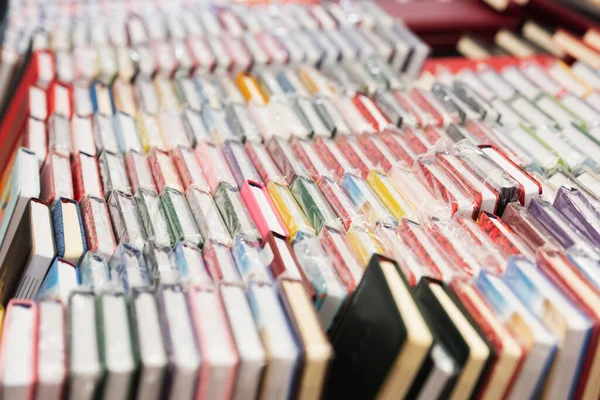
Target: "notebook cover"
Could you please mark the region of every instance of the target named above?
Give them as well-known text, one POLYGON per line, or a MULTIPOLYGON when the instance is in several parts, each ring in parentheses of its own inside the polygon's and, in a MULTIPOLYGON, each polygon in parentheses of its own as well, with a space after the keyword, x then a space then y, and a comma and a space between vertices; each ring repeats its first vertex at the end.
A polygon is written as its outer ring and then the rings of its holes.
POLYGON ((240 192, 243 200, 259 231, 263 240, 268 236, 269 232, 274 231, 283 236, 288 237, 289 233, 287 230, 264 185, 252 180, 247 180, 242 184, 240 192), (261 191, 268 205, 268 209, 266 210, 262 209, 259 202, 253 192, 253 187, 261 191), (278 224, 274 226, 267 221, 271 220, 264 215, 267 213, 271 213, 277 223, 278 224))
MULTIPOLYGON (((374 254, 369 263, 361 281, 348 301, 331 335, 331 340, 336 356, 333 361, 327 391, 327 397, 376 398, 407 337, 407 330, 400 314, 395 306, 395 302, 380 265, 380 261, 391 261, 381 256, 374 254)), ((392 261, 407 288, 410 286, 398 268, 396 263, 392 261)))

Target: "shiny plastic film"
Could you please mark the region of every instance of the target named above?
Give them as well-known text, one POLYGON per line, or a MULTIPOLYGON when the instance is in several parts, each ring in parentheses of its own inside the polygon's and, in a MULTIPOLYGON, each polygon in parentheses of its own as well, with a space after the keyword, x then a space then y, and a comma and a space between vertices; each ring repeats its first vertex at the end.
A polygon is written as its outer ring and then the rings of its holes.
POLYGON ((170 245, 171 243, 169 228, 165 212, 162 203, 158 194, 151 190, 140 188, 136 193, 135 197, 136 203, 148 240, 153 240, 157 243, 163 245, 170 245))
POLYGON ((238 189, 225 184, 219 186, 214 196, 214 201, 232 238, 237 234, 241 234, 259 241, 261 240, 261 236, 242 199, 238 189))
POLYGON ((167 186, 161 195, 161 201, 166 217, 169 228, 170 237, 172 245, 181 240, 187 240, 197 245, 202 245, 203 239, 201 234, 195 222, 184 195, 180 192, 167 186))
POLYGON ((222 244, 229 246, 232 244, 231 236, 212 197, 209 193, 205 193, 194 187, 190 187, 186 192, 186 198, 192 214, 203 237, 207 239, 212 239, 222 244))
POLYGON ((276 208, 290 235, 290 238, 293 239, 298 231, 302 231, 315 234, 315 231, 289 189, 285 186, 275 182, 272 182, 266 187, 276 208))
POLYGON ((117 191, 111 191, 108 196, 107 201, 109 212, 116 238, 118 243, 126 243, 142 251, 147 238, 146 232, 137 207, 135 199, 133 196, 117 191))
POLYGON ((301 176, 297 178, 291 188, 291 192, 318 235, 321 231, 324 225, 329 225, 334 227, 341 228, 340 221, 314 181, 309 178, 301 176))

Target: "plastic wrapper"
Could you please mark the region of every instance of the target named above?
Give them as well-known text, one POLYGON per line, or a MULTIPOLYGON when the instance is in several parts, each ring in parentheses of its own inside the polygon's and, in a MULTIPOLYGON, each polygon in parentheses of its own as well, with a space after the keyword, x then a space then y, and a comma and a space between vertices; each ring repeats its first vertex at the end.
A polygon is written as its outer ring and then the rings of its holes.
POLYGON ((190 54, 192 58, 195 70, 201 73, 206 73, 213 70, 216 63, 216 58, 211 48, 208 44, 207 39, 201 35, 196 35, 192 36, 187 36, 186 43, 190 51, 190 54))
POLYGON ((167 219, 171 241, 171 245, 180 240, 187 240, 197 245, 202 245, 203 239, 197 227, 184 195, 180 192, 167 186, 161 195, 161 203, 167 219))
MULTIPOLYGON (((267 106, 260 105, 256 103, 251 103, 247 105, 247 109, 260 136, 256 138, 250 138, 250 141, 261 143, 264 138, 269 138, 275 134, 278 129, 277 125, 277 121, 273 121, 271 113, 271 109, 267 106)), ((276 102, 274 98, 270 104, 276 102)))
POLYGON ((272 138, 267 145, 267 149, 278 168, 283 174, 283 175, 290 186, 298 175, 308 176, 309 172, 304 167, 301 162, 297 159, 290 144, 282 139, 278 138, 272 138))
POLYGON ((331 133, 321 119, 321 118, 314 106, 313 102, 309 98, 299 97, 289 98, 288 103, 295 114, 298 123, 288 126, 287 122, 283 123, 283 129, 289 132, 292 137, 298 137, 304 139, 313 136, 330 137, 331 133))
POLYGON ((343 156, 341 149, 337 146, 333 140, 317 138, 314 143, 314 147, 321 159, 327 167, 335 173, 336 178, 341 179, 346 172, 355 170, 348 160, 343 156))
POLYGON ((91 117, 74 116, 71 120, 71 133, 70 133, 72 153, 83 152, 87 154, 96 154, 96 149, 94 139, 91 117))
POLYGON ((564 140, 568 140, 570 144, 576 148, 581 154, 587 158, 585 161, 587 165, 591 165, 593 169, 597 164, 596 160, 600 157, 600 146, 599 141, 584 130, 574 127, 564 127, 561 131, 561 136, 564 140))
POLYGON ((343 136, 338 139, 337 144, 342 153, 344 154, 354 168, 359 171, 350 171, 356 174, 360 174, 365 180, 371 170, 375 169, 375 166, 362 150, 356 138, 345 136, 343 136))
POLYGON ((214 77, 214 81, 220 92, 220 98, 224 99, 226 102, 234 104, 244 104, 244 97, 235 83, 230 77, 229 73, 217 73, 214 77))
POLYGON ((147 238, 153 240, 157 243, 166 246, 171 245, 171 239, 167 220, 163 206, 157 193, 148 189, 140 188, 135 195, 136 204, 140 215, 141 220, 145 230, 147 238))
POLYGON ((274 232, 284 237, 288 237, 289 233, 264 185, 251 181, 246 181, 241 189, 240 193, 249 213, 252 217, 263 239, 267 237, 270 232, 274 232))
POLYGON ((319 117, 323 127, 318 127, 313 124, 314 135, 319 136, 331 137, 340 130, 341 134, 345 134, 349 132, 349 129, 341 116, 334 107, 329 98, 320 95, 316 95, 312 99, 313 106, 319 117))
POLYGON ((560 157, 555 153, 547 148, 534 137, 533 132, 527 128, 518 127, 518 128, 505 131, 508 137, 516 143, 530 155, 530 156, 535 158, 540 166, 546 173, 550 174, 558 169, 561 163, 560 157))
POLYGON ((203 256, 207 270, 210 275, 215 282, 222 282, 230 284, 235 284, 242 285, 243 283, 237 270, 234 260, 228 247, 213 240, 208 240, 205 244, 203 251, 203 256))
POLYGON ((157 191, 150 168, 147 156, 143 154, 133 151, 131 151, 125 154, 125 165, 128 177, 131 183, 133 192, 136 193, 139 188, 155 191, 157 191))
POLYGON ((222 149, 224 157, 227 161, 239 188, 241 188, 245 181, 249 180, 257 182, 262 182, 259 175, 247 154, 242 144, 236 141, 227 140, 223 145, 222 149))
POLYGON ((354 224, 348 230, 346 236, 351 248, 360 264, 364 267, 368 264, 373 254, 384 254, 383 244, 380 239, 376 236, 374 232, 360 225, 354 224))
POLYGON ((176 264, 175 254, 169 245, 165 246, 157 243, 153 240, 148 240, 143 250, 143 253, 150 273, 155 286, 166 284, 175 284, 180 282, 179 270, 176 264))
POLYGON ((340 183, 340 185, 358 212, 364 216, 367 222, 371 224, 379 223, 390 226, 397 226, 397 221, 387 208, 384 206, 373 192, 368 183, 363 179, 351 174, 345 174, 340 183))
POLYGON ((589 200, 577 189, 562 186, 558 191, 553 203, 553 206, 568 220, 595 246, 600 248, 600 214, 593 207, 589 200))
POLYGON ((178 72, 175 76, 174 81, 175 90, 180 103, 183 108, 187 108, 196 112, 200 112, 202 107, 202 100, 199 92, 193 79, 188 77, 186 73, 182 72, 178 72))
POLYGON ((478 223, 486 234, 490 237, 501 251, 503 256, 507 258, 514 255, 522 255, 532 260, 535 258, 533 249, 532 249, 516 235, 512 231, 509 226, 497 217, 493 215, 485 213, 482 213, 478 221, 478 223))
POLYGON ((46 158, 48 150, 48 147, 46 131, 46 123, 42 121, 39 121, 34 118, 27 118, 27 125, 25 129, 23 144, 24 146, 35 153, 41 166, 46 158))
POLYGON ((41 190, 39 196, 41 200, 50 205, 55 197, 59 197, 74 198, 74 194, 71 170, 71 166, 69 158, 56 153, 50 153, 42 167, 40 174, 40 186, 41 190))
POLYGON ((332 177, 333 174, 329 171, 315 150, 313 142, 305 140, 296 139, 292 139, 291 146, 295 155, 302 163, 308 172, 309 172, 312 179, 318 182, 322 176, 332 177))
POLYGON ((237 187, 236 181, 228 167, 220 148, 216 145, 206 142, 197 143, 196 150, 196 155, 207 180, 212 193, 215 194, 218 188, 223 184, 232 187, 237 187))
POLYGON ((236 136, 229 123, 225 109, 219 109, 208 107, 203 107, 202 112, 202 119, 205 127, 209 134, 211 142, 220 143, 227 139, 241 140, 236 136))
POLYGON ((454 116, 458 117, 457 123, 463 124, 470 120, 476 120, 480 118, 480 114, 456 95, 451 88, 441 83, 435 82, 431 88, 431 92, 438 101, 438 102, 448 114, 452 115, 455 120, 457 119, 454 116))
POLYGON ((80 278, 80 288, 98 293, 103 291, 112 289, 114 284, 111 280, 110 271, 107 261, 103 256, 88 251, 83 258, 79 266, 80 278))
POLYGON ((357 108, 352 99, 341 94, 336 94, 331 97, 332 102, 337 110, 343 117, 353 133, 369 133, 373 134, 378 132, 369 122, 357 108))
POLYGON ((321 232, 319 237, 324 250, 330 258, 338 277, 345 287, 349 294, 353 292, 360 282, 364 271, 355 255, 351 249, 348 241, 342 232, 332 227, 326 226, 321 232))
POLYGON ((390 121, 391 125, 399 127, 403 125, 412 126, 417 126, 417 119, 403 107, 400 104, 392 93, 392 92, 385 90, 379 90, 373 94, 373 99, 381 112, 385 114, 390 121))
POLYGON ((278 72, 276 78, 279 84, 285 93, 289 95, 293 95, 308 96, 310 95, 307 88, 304 85, 299 77, 296 73, 292 68, 285 68, 278 72))
POLYGON ((499 194, 489 186, 486 183, 481 177, 471 171, 464 162, 449 154, 442 153, 438 153, 436 157, 440 166, 460 184, 473 198, 477 205, 478 210, 491 213, 495 213, 497 209, 499 198, 499 194))
POLYGON ((372 190, 391 213, 398 221, 402 218, 409 215, 413 215, 415 211, 412 204, 405 199, 401 193, 399 193, 390 179, 386 174, 373 170, 368 175, 367 180, 372 190))
POLYGON ((117 245, 114 237, 107 206, 104 199, 91 196, 84 196, 80 202, 80 206, 88 249, 103 256, 108 259, 111 257, 117 245))
POLYGON ((173 81, 167 78, 160 74, 158 74, 153 80, 153 82, 158 98, 161 110, 180 111, 180 104, 177 98, 173 84, 173 81))
POLYGON ((166 151, 167 147, 164 141, 156 116, 148 113, 142 110, 139 110, 136 115, 136 125, 141 145, 144 151, 147 152, 154 148, 164 151, 166 151))
MULTIPOLYGON (((312 134, 312 127, 303 110, 303 107, 309 110, 306 112, 311 112, 310 108, 312 105, 306 103, 307 99, 300 101, 293 97, 288 99, 278 98, 272 99, 268 106, 268 120, 267 127, 262 130, 266 132, 263 139, 268 140, 272 137, 278 137, 287 140, 292 137, 307 138, 312 134)), ((313 114, 316 111, 312 110, 313 114)))
POLYGON ((128 82, 120 78, 115 80, 112 86, 113 99, 115 104, 116 111, 120 111, 126 114, 133 116, 136 114, 137 107, 135 95, 133 86, 128 82))
POLYGON ((103 115, 110 116, 114 115, 115 113, 114 105, 109 85, 105 85, 98 81, 96 81, 91 84, 90 90, 90 94, 92 102, 92 106, 95 113, 98 113, 103 115))
POLYGON ((180 282, 186 285, 194 285, 212 288, 213 284, 212 278, 208 274, 204 262, 201 249, 192 243, 187 241, 180 241, 175 245, 174 250, 176 265, 180 278, 180 282))
POLYGON ((228 122, 237 140, 241 141, 245 140, 260 141, 262 140, 260 130, 253 120, 252 116, 244 104, 229 103, 225 107, 228 122))
POLYGON ((382 226, 378 226, 376 231, 378 236, 381 240, 384 251, 384 255, 396 261, 400 267, 409 284, 413 287, 417 285, 421 278, 425 275, 431 276, 424 264, 417 255, 415 251, 409 247, 397 230, 382 226))
POLYGON ((173 75, 178 65, 178 61, 175 54, 175 48, 174 50, 175 43, 171 42, 168 42, 164 40, 157 40, 153 42, 153 49, 157 62, 158 75, 169 77, 173 75))
POLYGON ((393 164, 399 161, 398 157, 391 151, 381 138, 381 136, 371 135, 361 135, 358 139, 358 143, 366 156, 370 159, 371 165, 378 166, 387 172, 391 169, 393 164))
POLYGON ((536 197, 542 194, 542 189, 541 184, 528 173, 517 165, 498 149, 491 146, 482 145, 481 149, 491 160, 502 168, 520 184, 522 191, 519 200, 523 205, 528 206, 532 198, 536 197))
POLYGON ((593 244, 589 239, 578 232, 573 222, 566 218, 555 208, 548 202, 539 198, 532 200, 529 209, 530 215, 538 221, 564 249, 568 249, 574 246, 578 246, 590 256, 594 254, 597 250, 593 244))
POLYGON ((363 217, 359 213, 346 194, 335 180, 328 178, 323 178, 318 184, 319 188, 338 217, 341 221, 345 229, 349 228, 353 222, 362 221, 363 217))
POLYGON ((69 119, 65 117, 53 114, 49 117, 48 124, 48 151, 60 154, 66 157, 70 156, 72 150, 71 147, 71 137, 69 119))
POLYGON ((296 280, 302 282, 309 297, 313 298, 315 294, 314 289, 308 280, 303 270, 300 266, 291 245, 287 239, 276 234, 271 233, 263 243, 263 247, 261 251, 261 258, 270 271, 273 277, 276 281, 287 280, 296 280))
POLYGON ((571 126, 572 125, 580 127, 585 126, 585 122, 563 105, 563 103, 548 94, 543 94, 534 101, 535 106, 551 118, 555 123, 561 127, 571 126))
POLYGON ((324 225, 329 225, 335 227, 342 228, 339 220, 314 181, 309 178, 301 176, 297 178, 291 188, 291 191, 300 207, 304 212, 317 234, 320 233, 324 225))
POLYGON ((157 149, 153 149, 150 153, 148 159, 156 187, 161 194, 167 186, 168 187, 183 192, 184 189, 174 164, 169 154, 157 149))
POLYGON ((574 143, 576 143, 570 138, 581 141, 591 146, 590 149, 594 149, 594 143, 589 143, 586 136, 573 132, 578 132, 576 128, 572 127, 562 132, 557 131, 549 128, 544 127, 537 129, 535 135, 541 142, 552 149, 560 158, 562 163, 572 172, 579 172, 585 165, 595 168, 595 162, 585 152, 580 150, 574 143))
POLYGON ((125 293, 130 294, 134 289, 141 288, 149 288, 152 284, 151 276, 144 258, 142 251, 136 249, 126 244, 120 244, 116 249, 110 260, 109 265, 112 279, 119 284, 125 293))
POLYGON ((237 234, 241 234, 258 241, 261 241, 261 236, 254 222, 250 216, 246 207, 237 188, 226 185, 220 185, 214 196, 214 200, 220 212, 224 222, 232 238, 237 234))
MULTIPOLYGON (((371 95, 379 90, 385 89, 387 86, 387 80, 376 74, 374 75, 368 72, 363 63, 357 62, 356 56, 349 58, 344 58, 341 64, 342 68, 346 71, 355 82, 359 82, 364 89, 359 92, 371 95)), ((374 103, 369 99, 371 101, 371 105, 364 105, 372 118, 383 122, 387 118, 385 114, 379 113, 375 109, 371 107, 374 103)), ((337 32, 332 35, 339 37, 342 36, 337 32)), ((364 98, 359 101, 364 103, 364 98)))
POLYGON ((104 151, 104 152, 100 154, 98 162, 104 190, 104 194, 106 195, 113 190, 117 190, 124 193, 131 194, 131 187, 127 175, 124 161, 121 155, 104 151))
POLYGON ((426 153, 434 144, 429 142, 427 138, 420 129, 413 129, 408 127, 404 127, 401 131, 401 138, 404 144, 408 145, 411 151, 415 153, 417 156, 426 153))
POLYGON ((438 250, 434 243, 428 235, 424 227, 413 221, 406 219, 402 219, 399 225, 398 232, 403 241, 412 251, 420 262, 423 267, 422 271, 423 276, 448 282, 452 279, 454 270, 444 257, 438 250))
POLYGON ((289 190, 286 186, 275 182, 272 182, 266 187, 276 208, 289 233, 291 239, 293 240, 297 232, 301 231, 310 233, 314 235, 316 233, 307 218, 289 190))
POLYGON ((204 124, 201 112, 193 110, 188 108, 184 108, 181 116, 183 124, 187 134, 190 143, 194 146, 198 143, 202 141, 210 141, 211 137, 209 132, 204 124))
POLYGON ((385 115, 373 100, 367 96, 362 94, 356 94, 353 99, 353 101, 356 107, 361 113, 363 116, 369 123, 375 131, 380 132, 391 125, 393 125, 389 118, 385 115))
POLYGON ((328 330, 341 308, 346 298, 347 294, 346 288, 342 284, 337 275, 332 261, 324 251, 318 238, 307 238, 294 244, 294 251, 300 265, 314 289, 316 294, 315 305, 319 319, 324 328, 328 330))
POLYGON ((252 240, 242 235, 236 235, 231 248, 231 252, 237 267, 237 270, 245 285, 249 286, 254 283, 272 284, 272 278, 268 270, 261 257, 261 248, 258 242, 252 240))
POLYGON ((452 88, 454 93, 459 99, 471 107, 478 115, 478 119, 492 123, 498 122, 500 118, 500 113, 491 106, 488 102, 485 97, 482 97, 480 93, 469 85, 460 80, 454 80, 452 88))
POLYGON ((126 243, 140 250, 142 250, 147 239, 146 233, 138 210, 133 196, 117 191, 111 191, 108 195, 107 200, 108 208, 116 238, 118 243, 126 243))
POLYGON ((496 211, 497 215, 502 215, 504 209, 509 202, 518 202, 524 194, 522 186, 511 176, 488 157, 477 147, 465 145, 458 145, 454 154, 459 159, 464 162, 467 167, 481 179, 483 179, 488 186, 498 193, 499 197, 496 211))
MULTIPOLYGON (((478 239, 462 226, 457 220, 439 221, 434 218, 430 218, 427 223, 427 230, 432 240, 436 242, 440 251, 446 258, 455 270, 454 277, 469 278, 473 276, 477 276, 481 269, 496 274, 501 272, 505 266, 498 263, 500 258, 495 258, 495 255, 488 251, 478 240, 478 239)), ((503 225, 502 230, 507 232, 506 236, 509 241, 515 241, 517 247, 526 251, 526 248, 512 232, 509 232, 510 229, 503 225)), ((500 243, 496 242, 497 248, 501 247, 500 243)), ((485 228, 481 230, 487 234, 485 228)), ((487 235, 492 239, 491 235, 487 235)))
POLYGON ((265 106, 268 102, 267 96, 262 92, 259 85, 257 81, 254 77, 244 73, 238 73, 235 79, 235 82, 240 92, 243 96, 246 101, 248 102, 252 101, 265 106))
POLYGON ((266 96, 270 102, 273 97, 278 98, 284 98, 286 93, 279 83, 275 74, 271 71, 265 68, 260 68, 255 74, 261 90, 266 96))
POLYGON ((329 84, 329 80, 321 73, 317 70, 307 65, 301 65, 297 71, 297 75, 299 79, 308 92, 312 95, 319 93, 326 95, 332 95, 334 92, 334 88, 329 84))
MULTIPOLYGON (((390 130, 388 129, 378 137, 388 148, 398 161, 406 163, 406 165, 411 166, 416 160, 419 154, 413 150, 403 136, 402 131, 396 130, 390 130)), ((369 154, 373 154, 366 148, 369 154)))
MULTIPOLYGON (((432 125, 438 125, 439 127, 439 122, 436 118, 436 116, 432 115, 429 111, 421 108, 411 97, 408 93, 401 91, 396 89, 391 91, 394 96, 395 100, 416 120, 415 126, 420 127, 432 125)), ((408 124, 403 124, 403 126, 413 126, 408 124)))
POLYGON ((212 239, 229 247, 232 242, 231 237, 224 223, 217 207, 211 195, 191 186, 186 193, 186 198, 197 225, 203 237, 207 240, 212 239))
POLYGON ((515 235, 516 235, 533 250, 544 246, 557 246, 557 244, 543 226, 542 226, 528 213, 526 208, 516 203, 511 203, 506 208, 502 216, 502 219, 505 224, 511 228, 515 235))
POLYGON ((172 150, 179 146, 191 148, 191 142, 182 119, 179 112, 177 111, 161 109, 158 115, 158 124, 160 128, 165 145, 168 150, 172 150))
POLYGON ((455 110, 449 110, 444 108, 444 107, 436 98, 432 93, 419 88, 413 88, 408 94, 413 102, 422 110, 426 112, 433 117, 435 122, 433 125, 438 126, 446 126, 453 122, 460 123, 460 118, 459 113, 455 110))
POLYGON ((203 109, 208 108, 216 109, 220 109, 224 106, 221 101, 221 97, 220 90, 215 79, 211 79, 209 75, 202 75, 197 75, 195 80, 199 94, 203 103, 203 109))
POLYGON ((132 150, 142 152, 143 148, 137 129, 135 121, 132 117, 121 112, 117 112, 113 117, 114 130, 118 141, 121 152, 126 152, 132 150))
POLYGON ((252 162, 262 181, 266 185, 272 181, 276 181, 288 184, 283 174, 279 170, 266 148, 260 143, 247 142, 245 145, 245 149, 248 156, 252 162))
POLYGON ((194 152, 193 150, 185 147, 177 147, 171 154, 171 159, 177 170, 181 179, 183 189, 186 190, 191 187, 196 188, 204 192, 210 192, 210 188, 194 152))

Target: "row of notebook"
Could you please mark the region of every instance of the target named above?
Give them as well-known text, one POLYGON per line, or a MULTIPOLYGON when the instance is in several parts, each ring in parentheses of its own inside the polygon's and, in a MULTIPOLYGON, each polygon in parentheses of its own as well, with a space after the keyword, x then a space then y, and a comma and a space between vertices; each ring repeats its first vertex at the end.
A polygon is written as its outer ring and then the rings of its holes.
POLYGON ((55 51, 58 79, 71 84, 79 79, 91 80, 97 78, 108 84, 117 75, 129 80, 139 71, 143 74, 152 75, 157 72, 170 75, 177 70, 245 70, 257 66, 307 62, 313 65, 332 64, 342 58, 350 60, 374 55, 386 60, 394 60, 395 67, 412 78, 416 77, 428 53, 428 48, 403 26, 396 23, 373 3, 366 3, 359 21, 351 21, 348 14, 338 5, 291 5, 283 7, 254 7, 234 6, 210 7, 191 4, 181 5, 142 4, 115 2, 99 4, 89 3, 74 8, 51 5, 39 8, 16 8, 9 16, 3 47, 2 68, 2 98, 11 92, 11 79, 18 76, 31 40, 34 50, 47 49, 55 51))
MULTIPOLYGON (((425 277, 412 287, 393 260, 374 254, 356 291, 351 295, 327 341, 300 281, 279 279, 275 287, 251 279, 246 287, 222 283, 184 286, 161 283, 155 291, 142 287, 130 287, 126 298, 121 292, 73 290, 64 311, 61 301, 47 299, 37 302, 10 300, 3 324, 0 361, 4 369, 1 381, 3 395, 12 398, 79 398, 204 398, 303 398, 350 396, 392 398, 539 398, 597 398, 599 390, 598 337, 600 295, 558 250, 543 247, 537 251, 537 264, 526 259, 512 256, 502 277, 484 271, 471 281, 456 279, 449 285, 425 277)), ((143 259, 126 245, 121 245, 111 262, 110 273, 132 277, 143 272, 143 259)), ((179 264, 183 270, 192 253, 182 254, 179 264)), ((97 280, 108 266, 103 261, 95 272, 97 280)), ((265 272, 261 263, 253 265, 255 277, 265 272)))

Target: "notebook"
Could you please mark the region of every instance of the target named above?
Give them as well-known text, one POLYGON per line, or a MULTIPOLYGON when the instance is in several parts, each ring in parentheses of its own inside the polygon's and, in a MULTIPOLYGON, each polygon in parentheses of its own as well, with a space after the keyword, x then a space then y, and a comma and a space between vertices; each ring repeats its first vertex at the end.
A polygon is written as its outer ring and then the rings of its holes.
POLYGON ((54 233, 56 241, 57 255, 69 262, 77 264, 83 256, 87 249, 83 224, 79 204, 73 200, 61 197, 57 199, 52 208, 52 215, 54 226, 54 233))
POLYGON ((0 372, 2 392, 2 397, 6 399, 19 398, 32 398, 37 378, 37 336, 38 312, 36 304, 31 301, 23 300, 11 300, 7 306, 3 325, 0 352, 0 372))
POLYGON ((332 348, 322 328, 312 304, 301 281, 283 279, 279 283, 279 293, 291 325, 303 354, 303 362, 297 376, 294 391, 296 398, 304 400, 314 399, 321 396, 324 388, 325 380, 330 362, 333 356, 332 348))
POLYGON ((137 361, 134 356, 131 332, 131 324, 126 299, 123 294, 104 293, 96 296, 96 321, 100 358, 105 374, 103 380, 102 397, 106 399, 128 399, 132 392, 135 374, 137 367, 137 361))
POLYGON ((97 395, 103 371, 97 336, 95 314, 95 299, 92 293, 75 292, 69 299, 68 308, 67 338, 69 359, 68 364, 69 376, 68 391, 70 398, 81 400, 93 398, 97 395))
POLYGON ((545 398, 569 398, 574 397, 583 361, 588 350, 588 345, 592 332, 592 323, 583 312, 578 309, 549 279, 535 264, 524 259, 515 257, 510 259, 509 264, 503 278, 517 296, 528 308, 556 337, 558 341, 558 348, 556 357, 543 394, 545 398))
POLYGON ((66 347, 67 349, 65 314, 63 303, 55 300, 43 300, 38 303, 38 310, 39 320, 37 336, 38 343, 37 352, 37 379, 36 399, 59 400, 63 398, 65 387, 65 382, 68 374, 67 365, 67 358, 66 347))
POLYGON ((454 387, 447 393, 448 398, 455 399, 469 398, 472 394, 476 392, 489 372, 489 369, 493 355, 493 350, 463 312, 452 297, 448 289, 441 284, 427 279, 422 279, 415 289, 415 295, 416 301, 435 338, 453 359, 459 369, 454 387))
MULTIPOLYGON (((14 298, 29 299, 33 299, 43 280, 56 254, 52 222, 49 207, 34 198, 30 203, 30 223, 32 248, 28 260, 24 265, 19 283, 14 294, 14 298)), ((79 226, 78 233, 81 233, 79 226)))
POLYGON ((557 343, 556 339, 526 307, 501 279, 483 271, 476 280, 476 286, 481 294, 489 303, 497 316, 505 321, 506 327, 511 330, 525 350, 527 355, 521 367, 520 372, 513 385, 509 398, 514 399, 527 398, 539 396, 542 392, 555 356, 557 343))
POLYGON ((396 263, 378 255, 373 255, 361 280, 350 299, 331 335, 331 340, 336 356, 333 361, 328 386, 328 395, 343 396, 355 396, 361 398, 402 398, 407 394, 433 344, 433 337, 418 309, 408 284, 396 263))

